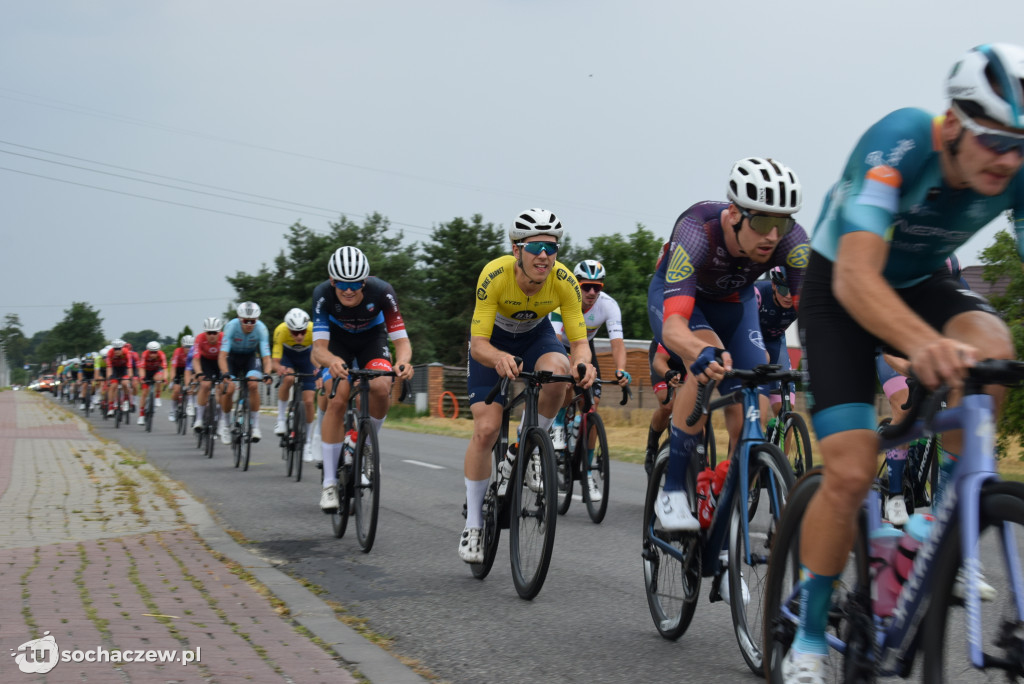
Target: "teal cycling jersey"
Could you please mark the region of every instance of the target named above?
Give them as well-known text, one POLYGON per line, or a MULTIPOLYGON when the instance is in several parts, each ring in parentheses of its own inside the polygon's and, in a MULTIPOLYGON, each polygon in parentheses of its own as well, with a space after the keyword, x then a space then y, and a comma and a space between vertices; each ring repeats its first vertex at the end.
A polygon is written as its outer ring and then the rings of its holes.
POLYGON ((943 181, 940 165, 940 129, 944 116, 935 117, 920 109, 906 108, 892 112, 874 125, 862 136, 847 163, 841 179, 829 192, 811 240, 811 248, 831 261, 835 261, 839 240, 844 234, 867 230, 888 241, 890 251, 883 275, 894 288, 905 288, 921 282, 944 265, 944 260, 971 237, 1003 212, 1010 212, 1016 233, 1018 254, 1024 262, 1024 169, 1017 173, 1003 193, 988 197, 969 189, 954 189, 943 181))

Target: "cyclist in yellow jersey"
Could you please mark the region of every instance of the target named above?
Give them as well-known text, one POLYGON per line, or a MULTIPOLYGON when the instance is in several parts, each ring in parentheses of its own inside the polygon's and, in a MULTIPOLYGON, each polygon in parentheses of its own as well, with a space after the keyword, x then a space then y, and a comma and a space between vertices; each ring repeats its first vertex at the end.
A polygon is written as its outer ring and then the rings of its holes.
MULTIPOLYGON (((563 235, 563 225, 550 211, 531 209, 517 216, 509 232, 513 255, 498 258, 486 265, 479 278, 472 321, 468 375, 468 393, 474 424, 473 434, 465 455, 467 522, 459 543, 459 557, 467 563, 483 562, 481 535, 483 525, 482 504, 489 483, 491 464, 490 454, 501 427, 503 396, 489 406, 482 401, 501 377, 515 378, 521 370, 546 370, 558 374, 576 373, 577 364, 585 364, 587 370, 579 381, 582 386, 591 387, 596 376, 587 339, 580 288, 570 269, 556 260, 558 241, 563 235), (547 315, 560 306, 572 362, 555 335, 547 315), (523 360, 521 366, 514 361, 517 356, 523 360)), ((548 430, 565 397, 564 387, 557 383, 542 387, 538 408, 538 422, 542 430, 548 430)))
MULTIPOLYGON (((290 392, 295 382, 294 373, 313 374, 315 370, 311 357, 312 347, 312 320, 306 312, 299 308, 293 308, 286 314, 282 323, 278 325, 273 334, 271 359, 273 370, 282 377, 278 393, 278 416, 274 431, 276 435, 285 435, 286 429, 285 420, 290 392)), ((314 402, 315 378, 302 378, 301 385, 302 400, 305 405, 306 439, 303 449, 303 461, 310 462, 314 461, 313 446, 313 422, 317 416, 314 402)))

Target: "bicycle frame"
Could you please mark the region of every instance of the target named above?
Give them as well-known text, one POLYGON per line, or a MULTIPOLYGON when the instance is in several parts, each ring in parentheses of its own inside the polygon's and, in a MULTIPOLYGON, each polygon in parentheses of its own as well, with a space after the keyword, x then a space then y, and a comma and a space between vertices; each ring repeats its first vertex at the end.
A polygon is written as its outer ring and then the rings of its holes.
MULTIPOLYGON (((750 474, 749 456, 752 445, 765 442, 765 437, 760 423, 759 394, 756 389, 744 387, 710 403, 708 412, 741 401, 744 408, 744 422, 739 442, 730 458, 730 466, 709 528, 705 530, 703 548, 715 552, 703 554, 702 576, 707 577, 717 574, 721 568, 718 553, 724 546, 735 497, 738 491, 749 491, 750 474)), ((745 563, 751 564, 748 497, 741 496, 741 522, 744 541, 745 563)), ((686 560, 682 553, 656 536, 652 520, 647 522, 649 539, 664 552, 682 562, 686 560)), ((780 495, 778 491, 769 492, 773 501, 780 495)), ((691 470, 695 463, 696 453, 691 458, 691 470)), ((769 482, 774 488, 774 481, 769 482)), ((762 561, 767 562, 766 556, 762 561)))
MULTIPOLYGON (((875 631, 878 656, 876 671, 877 676, 901 675, 913 662, 917 648, 917 634, 930 606, 933 579, 938 569, 933 561, 938 550, 951 533, 951 522, 958 515, 961 530, 960 547, 964 567, 967 571, 966 594, 967 644, 971 662, 977 669, 984 665, 981 641, 981 600, 977 582, 980 566, 977 549, 982 486, 989 481, 998 479, 994 455, 993 399, 987 394, 966 394, 960 406, 941 411, 926 425, 919 420, 907 433, 892 439, 883 439, 879 445, 882 450, 916 439, 929 431, 939 433, 960 429, 964 435, 962 454, 944 493, 941 509, 934 511, 935 520, 928 538, 921 545, 888 625, 875 631)), ((1011 592, 1018 620, 1024 620, 1024 587, 1014 536, 1003 533, 1002 548, 1012 580, 1011 592)), ((881 525, 878 491, 870 490, 865 505, 869 533, 881 525)), ((798 582, 782 608, 783 615, 795 622, 798 618, 788 607, 790 601, 799 594, 800 586, 798 582)), ((827 637, 830 647, 841 653, 846 653, 846 644, 830 632, 827 637)), ((876 617, 876 626, 882 620, 876 617)))

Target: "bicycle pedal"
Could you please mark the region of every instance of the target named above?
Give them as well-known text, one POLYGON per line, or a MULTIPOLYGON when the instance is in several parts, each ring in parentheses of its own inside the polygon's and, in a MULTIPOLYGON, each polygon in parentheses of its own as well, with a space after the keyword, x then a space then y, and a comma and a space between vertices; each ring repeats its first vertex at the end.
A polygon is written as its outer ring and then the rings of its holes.
POLYGON ((722 576, 720 573, 714 577, 709 595, 709 601, 713 603, 724 600, 720 592, 720 588, 722 576))

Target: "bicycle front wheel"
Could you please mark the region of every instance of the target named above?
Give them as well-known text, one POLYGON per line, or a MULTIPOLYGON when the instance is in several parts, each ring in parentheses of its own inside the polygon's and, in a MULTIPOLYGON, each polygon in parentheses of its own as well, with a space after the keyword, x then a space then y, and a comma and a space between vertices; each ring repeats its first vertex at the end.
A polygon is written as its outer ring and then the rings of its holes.
POLYGON ((983 579, 995 592, 981 598, 979 631, 976 635, 987 669, 978 669, 971 664, 963 639, 973 633, 968 625, 965 601, 968 568, 964 566, 961 551, 962 528, 958 517, 954 519, 950 531, 935 554, 934 566, 938 569, 934 580, 932 602, 922 627, 923 681, 941 684, 947 682, 962 683, 1019 681, 1024 678, 1024 636, 1021 632, 1024 616, 1017 611, 1014 597, 1012 568, 1019 570, 1024 564, 1024 482, 991 482, 982 487, 978 555, 988 560, 983 569, 983 579))
POLYGON ((748 488, 757 487, 763 491, 761 499, 767 506, 762 504, 760 514, 749 519, 743 515, 742 504, 750 497, 743 497, 741 488, 734 498, 734 507, 729 522, 728 559, 728 585, 735 634, 744 659, 754 674, 760 675, 763 669, 762 642, 764 623, 763 597, 770 551, 777 532, 777 526, 789 492, 794 483, 793 475, 784 455, 774 445, 758 444, 751 447, 749 455, 749 473, 748 488))
POLYGON ((583 499, 592 522, 598 524, 602 522, 607 511, 610 488, 610 460, 606 433, 602 418, 596 413, 591 413, 587 418, 589 435, 587 440, 580 439, 585 443, 580 448, 582 470, 585 476, 581 485, 583 499), (589 455, 588 443, 593 439, 594 449, 592 459, 589 455))
POLYGON ((557 504, 558 514, 563 515, 567 512, 570 506, 574 484, 574 455, 566 449, 560 449, 555 452, 556 466, 557 498, 557 504))
POLYGON ((797 413, 790 413, 786 415, 783 430, 783 438, 781 446, 796 478, 799 478, 813 467, 813 459, 808 428, 803 416, 797 413))
POLYGON ((305 414, 305 405, 300 402, 296 409, 294 418, 295 424, 292 434, 295 436, 291 456, 294 460, 295 482, 301 481, 303 465, 303 456, 306 440, 306 434, 307 428, 305 414))
POLYGON ((546 432, 537 427, 531 427, 523 436, 511 485, 510 542, 510 557, 514 585, 521 599, 532 600, 542 588, 552 555, 557 517, 557 480, 555 463, 550 439, 546 432))
POLYGON ((355 463, 352 486, 357 540, 363 552, 367 553, 372 549, 377 528, 379 508, 380 486, 379 451, 377 435, 371 424, 367 421, 361 425, 357 439, 355 463))
POLYGON ((154 400, 155 388, 151 388, 148 395, 146 405, 145 428, 145 432, 152 432, 152 428, 155 409, 155 402, 154 400))
MULTIPOLYGON (((701 582, 702 546, 700 533, 663 530, 655 512, 655 503, 663 488, 669 460, 670 442, 666 440, 658 453, 649 479, 644 509, 643 549, 642 553, 646 596, 655 627, 664 639, 676 640, 684 634, 692 620, 695 610, 701 582)), ((686 476, 686 491, 691 507, 696 500, 696 483, 697 459, 692 458, 686 476)))
MULTIPOLYGON (((769 684, 784 684, 782 677, 782 663, 794 640, 798 625, 800 609, 800 555, 801 531, 808 504, 821 485, 822 471, 814 468, 791 488, 782 516, 778 521, 772 547, 763 599, 763 655, 764 674, 769 684)), ((863 676, 863 667, 870 666, 874 637, 870 615, 864 613, 870 610, 869 589, 870 585, 865 510, 858 515, 858 531, 846 564, 835 584, 830 603, 827 631, 846 641, 846 657, 832 650, 828 657, 837 681, 869 681, 858 676, 863 676), (859 670, 855 677, 846 668, 859 670)))

